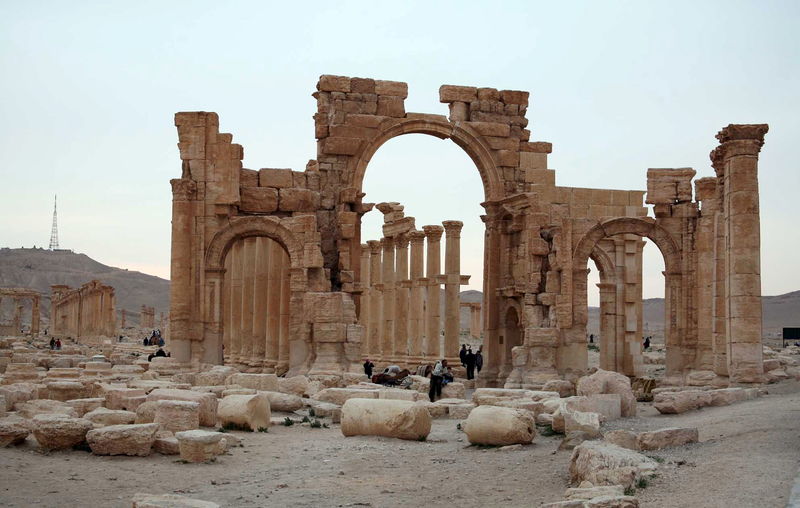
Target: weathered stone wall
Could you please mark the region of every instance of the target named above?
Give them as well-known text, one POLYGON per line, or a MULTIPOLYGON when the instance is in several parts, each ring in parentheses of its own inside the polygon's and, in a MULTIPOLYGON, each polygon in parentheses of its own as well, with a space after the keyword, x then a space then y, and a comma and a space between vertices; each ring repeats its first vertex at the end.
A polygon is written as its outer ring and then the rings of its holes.
POLYGON ((94 280, 83 285, 79 288, 72 289, 64 285, 57 285, 51 286, 51 313, 50 334, 59 337, 70 337, 77 340, 92 340, 101 337, 114 337, 116 333, 116 319, 114 287, 103 285, 100 281, 94 280))

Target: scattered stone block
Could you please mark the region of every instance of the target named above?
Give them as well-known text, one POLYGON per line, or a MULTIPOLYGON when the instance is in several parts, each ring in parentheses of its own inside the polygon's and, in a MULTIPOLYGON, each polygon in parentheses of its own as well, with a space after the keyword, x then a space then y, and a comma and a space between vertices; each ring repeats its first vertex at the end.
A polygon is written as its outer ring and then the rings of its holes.
POLYGON ((74 408, 77 413, 77 416, 80 417, 93 410, 104 406, 105 398, 85 398, 81 399, 67 400, 66 404, 74 408))
POLYGON ((710 391, 686 390, 683 391, 667 392, 658 393, 654 396, 653 405, 661 414, 678 414, 710 405, 712 398, 710 391))
POLYGON ((200 406, 198 402, 175 400, 158 400, 156 404, 153 422, 160 425, 161 429, 166 431, 175 432, 198 429, 200 425, 200 406))
POLYGON ((471 411, 464 425, 464 429, 471 444, 489 445, 500 446, 514 444, 528 444, 532 442, 536 434, 535 429, 534 418, 529 411, 491 406, 478 406, 471 411))
POLYGON ((309 385, 308 379, 304 376, 292 376, 294 377, 282 378, 278 378, 278 391, 283 393, 292 394, 302 397, 307 394, 308 385, 309 385))
POLYGON ((592 412, 570 411, 568 410, 563 413, 564 419, 564 431, 568 434, 571 432, 583 432, 592 437, 592 438, 600 436, 600 414, 592 412))
POLYGON ((634 451, 601 441, 586 441, 574 449, 571 459, 569 469, 572 482, 579 483, 585 480, 595 485, 621 485, 626 488, 634 485, 639 478, 650 476, 657 468, 656 462, 641 454, 634 451))
POLYGON ((163 455, 179 455, 180 452, 178 440, 173 436, 167 436, 159 437, 157 436, 153 444, 153 451, 163 455))
POLYGON ((68 416, 74 418, 78 417, 77 411, 69 405, 63 402, 46 399, 37 399, 17 404, 17 409, 18 415, 24 418, 31 419, 40 414, 58 414, 68 416))
POLYGON ((642 450, 658 450, 663 448, 679 446, 698 442, 699 438, 699 433, 697 428, 666 428, 661 430, 640 433, 637 440, 638 448, 642 450))
POLYGON ((269 400, 271 411, 286 412, 293 412, 299 410, 305 406, 304 399, 296 395, 277 392, 261 391, 257 393, 266 395, 269 400))
POLYGON ((352 398, 358 398, 375 399, 379 396, 376 390, 338 388, 327 388, 312 396, 312 399, 335 404, 341 406, 348 400, 352 398))
POLYGON ((639 450, 638 437, 637 433, 627 430, 614 430, 605 433, 603 437, 604 441, 625 448, 633 450, 639 450))
POLYGON ((93 423, 95 427, 99 427, 115 425, 120 425, 133 424, 136 418, 136 413, 123 410, 110 410, 106 408, 100 407, 85 414, 83 417, 93 423))
POLYGON ((237 373, 228 377, 225 382, 226 385, 238 385, 243 388, 248 388, 260 391, 267 391, 278 392, 278 377, 274 374, 259 374, 237 373))
POLYGON ((58 381, 48 383, 48 398, 51 399, 61 401, 65 401, 84 398, 88 395, 87 390, 83 383, 75 381, 58 381))
POLYGON ((151 422, 151 424, 134 424, 112 425, 89 431, 86 435, 86 439, 94 455, 112 455, 145 456, 150 455, 159 425, 151 422))
POLYGON ((218 432, 212 432, 201 430, 192 430, 175 433, 175 437, 179 444, 180 455, 183 460, 194 463, 206 462, 215 458, 220 453, 220 444, 223 434, 218 432))
POLYGON ((575 386, 570 381, 564 380, 550 380, 545 383, 543 387, 543 391, 557 392, 561 398, 568 397, 575 395, 575 386))
POLYGON ((628 417, 636 415, 636 398, 631 387, 630 379, 627 376, 614 372, 598 369, 595 373, 589 376, 582 377, 578 380, 576 392, 579 395, 618 394, 621 396, 621 417, 628 417))
POLYGON ((76 418, 64 415, 56 414, 41 414, 33 417, 32 430, 34 436, 41 447, 48 450, 58 450, 70 448, 85 441, 86 434, 93 428, 92 422, 82 418, 76 418))
POLYGON ((133 508, 218 508, 221 506, 216 503, 195 499, 173 494, 166 494, 160 495, 137 493, 133 499, 133 508))
POLYGON ((255 431, 262 427, 267 428, 270 426, 271 413, 270 403, 268 397, 263 394, 255 394, 251 395, 231 395, 220 400, 217 414, 220 422, 223 426, 231 424, 237 426, 248 428, 253 431, 255 431))
POLYGON ((217 420, 217 409, 218 399, 214 394, 188 390, 170 389, 156 389, 148 395, 147 401, 170 400, 180 400, 194 402, 198 402, 200 409, 200 426, 211 427, 216 426, 217 420))
POLYGON ((30 433, 30 429, 28 423, 22 419, 17 417, 0 418, 0 448, 21 443, 27 438, 30 433))
POLYGON ((401 400, 386 400, 353 398, 346 401, 342 407, 341 428, 343 436, 372 435, 410 440, 424 440, 430 432, 432 423, 430 415, 423 405, 401 400))

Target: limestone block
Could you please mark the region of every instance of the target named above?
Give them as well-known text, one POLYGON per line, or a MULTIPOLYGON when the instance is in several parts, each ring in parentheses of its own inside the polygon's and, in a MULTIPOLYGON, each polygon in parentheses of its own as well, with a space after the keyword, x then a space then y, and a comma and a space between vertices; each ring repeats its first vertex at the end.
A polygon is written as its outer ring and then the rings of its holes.
POLYGON ((243 388, 248 388, 260 391, 267 391, 278 392, 278 377, 274 374, 257 374, 237 373, 227 378, 225 384, 228 385, 238 385, 243 388))
POLYGON ((158 434, 153 444, 152 450, 162 455, 178 455, 180 452, 178 440, 173 435, 167 436, 158 436, 158 434))
POLYGON ((278 391, 283 393, 292 394, 302 397, 308 393, 306 393, 308 386, 308 378, 301 375, 285 378, 278 378, 278 391))
POLYGON ((0 448, 21 443, 25 440, 30 433, 29 425, 22 418, 16 417, 7 417, 5 418, 0 418, 0 448))
POLYGON ((564 419, 564 429, 565 433, 576 432, 583 432, 587 434, 591 437, 598 437, 600 434, 600 416, 598 413, 577 411, 566 411, 563 413, 564 419))
POLYGON ((601 421, 612 421, 621 418, 621 396, 618 394, 596 394, 598 395, 567 397, 565 401, 567 408, 574 411, 593 412, 597 413, 601 415, 601 421))
POLYGON ((268 397, 263 394, 255 394, 253 395, 231 395, 220 400, 217 414, 221 425, 232 424, 239 426, 247 427, 254 431, 262 427, 267 428, 270 426, 271 411, 268 397))
POLYGON ((449 85, 441 85, 439 91, 439 98, 441 103, 458 102, 462 102, 469 103, 477 101, 477 93, 478 91, 476 87, 449 85))
POLYGON ((91 421, 80 418, 74 418, 69 416, 57 414, 41 414, 33 417, 32 430, 34 436, 41 447, 48 450, 56 450, 70 448, 81 443, 85 440, 86 434, 92 429, 93 425, 91 421))
POLYGON ((653 405, 661 414, 677 414, 707 406, 711 404, 711 395, 708 391, 688 390, 683 391, 657 393, 654 397, 653 405))
POLYGON ((189 462, 196 463, 205 462, 213 459, 218 455, 221 450, 219 444, 224 434, 217 432, 212 432, 201 430, 191 430, 176 433, 175 436, 179 444, 179 448, 181 459, 189 462))
POLYGON ((71 381, 59 381, 55 382, 47 383, 48 389, 48 398, 53 400, 64 401, 83 398, 87 396, 86 389, 82 382, 71 381))
POLYGON ((666 428, 661 430, 640 433, 637 439, 637 443, 640 450, 657 450, 669 447, 681 446, 686 444, 698 442, 699 436, 698 428, 666 428))
POLYGON ((450 398, 465 399, 465 384, 458 382, 452 382, 444 386, 442 390, 442 398, 450 398))
POLYGON ((589 376, 581 377, 578 381, 576 391, 577 395, 618 394, 621 396, 621 417, 628 417, 636 415, 636 398, 631 387, 630 379, 627 376, 614 372, 598 369, 595 373, 589 376))
POLYGON ((215 366, 208 371, 196 373, 192 384, 198 386, 209 386, 224 385, 227 378, 239 372, 237 369, 229 366, 215 366))
POLYGON ((535 436, 535 428, 534 417, 527 411, 491 406, 479 406, 471 411, 464 425, 464 429, 471 444, 490 445, 501 446, 515 444, 528 444, 532 442, 535 436))
MULTIPOLYGON (((284 189, 279 189, 278 209, 281 211, 295 211, 299 212, 306 211, 315 211, 320 206, 320 193, 306 189, 294 188, 286 188, 284 189)), ((326 143, 332 139, 334 138, 327 138, 326 143)))
POLYGON ((404 400, 414 402, 428 399, 426 395, 415 390, 410 390, 394 388, 378 388, 378 398, 386 400, 404 400))
POLYGON ((560 397, 569 397, 575 395, 575 386, 570 381, 564 380, 551 380, 547 381, 543 387, 543 391, 552 392, 557 392, 560 397))
POLYGON ((270 187, 242 187, 240 194, 241 199, 239 207, 241 211, 261 213, 269 213, 278 210, 278 190, 270 187))
POLYGON ((408 88, 407 83, 394 81, 380 80, 375 80, 375 93, 379 95, 385 95, 403 98, 407 98, 408 92, 408 88))
POLYGON ((327 75, 321 75, 317 85, 317 90, 324 92, 351 92, 351 78, 343 76, 327 75))
POLYGON ((386 400, 353 398, 346 401, 342 407, 341 428, 343 436, 372 435, 410 440, 421 440, 426 438, 430 432, 432 423, 430 415, 423 405, 401 400, 386 400))
POLYGON ((142 396, 147 395, 145 391, 141 389, 125 388, 112 388, 107 390, 105 394, 106 402, 106 408, 118 410, 121 409, 125 409, 125 402, 123 399, 133 396, 142 396))
POLYGON ((198 429, 200 424, 200 405, 198 402, 177 400, 161 400, 156 402, 155 412, 153 422, 160 425, 160 429, 168 431, 175 432, 198 429))
POLYGON ((524 399, 499 399, 496 403, 483 405, 490 405, 525 410, 531 412, 534 417, 542 411, 543 407, 543 403, 524 399))
POLYGON ((588 481, 597 486, 606 485, 621 485, 625 488, 634 485, 639 478, 651 476, 657 468, 657 463, 645 456, 634 451, 601 441, 586 441, 575 448, 571 457, 569 469, 572 483, 578 483, 588 481))
MULTIPOLYGON (((447 406, 449 418, 462 420, 467 419, 469 415, 476 406, 472 403, 466 402, 461 404, 451 404, 447 406)), ((441 403, 441 400, 436 402, 441 403)))
POLYGON ((701 371, 693 371, 689 372, 686 376, 686 385, 691 386, 707 386, 712 385, 717 377, 713 371, 707 370, 703 370, 701 371))
POLYGON ((603 437, 604 441, 625 448, 633 450, 639 450, 638 440, 638 436, 635 432, 620 429, 606 432, 603 437))
POLYGON ((749 399, 747 390, 740 388, 727 388, 723 389, 713 390, 708 392, 711 398, 709 406, 723 406, 749 399))
POLYGON ((93 410, 103 406, 105 402, 105 398, 83 398, 66 401, 66 404, 74 408, 77 413, 77 416, 80 417, 93 410))
POLYGON ((77 411, 69 405, 63 402, 46 399, 38 399, 16 404, 18 415, 24 418, 31 419, 40 414, 58 414, 68 416, 74 418, 78 417, 77 411))
POLYGON ((106 426, 132 424, 136 418, 136 413, 123 410, 110 410, 106 408, 100 407, 86 413, 83 417, 93 423, 95 427, 102 427, 106 426))
POLYGON ((616 496, 620 496, 624 495, 624 488, 620 485, 615 485, 611 486, 596 486, 580 488, 569 488, 565 491, 564 498, 567 500, 590 500, 597 497, 616 496))
POLYGON ((236 388, 229 388, 225 390, 220 394, 219 399, 229 395, 248 395, 257 393, 257 390, 250 388, 242 388, 235 384, 236 388))
POLYGON ((173 494, 165 494, 161 495, 138 493, 133 497, 133 508, 218 508, 221 506, 216 503, 195 499, 173 494))
POLYGON ((149 456, 159 427, 155 422, 150 424, 134 424, 112 425, 89 431, 86 435, 87 442, 95 455, 116 455, 139 456, 149 456))
POLYGON ((13 410, 17 403, 29 401, 36 398, 36 386, 30 383, 14 383, 0 386, 0 394, 5 398, 7 411, 13 410))
POLYGON ((303 399, 296 395, 272 391, 259 391, 258 393, 266 396, 269 400, 271 411, 286 412, 293 412, 303 408, 305 404, 303 399))
POLYGON ((147 423, 153 423, 155 419, 155 414, 159 401, 150 401, 142 404, 137 408, 136 413, 135 424, 147 423))
POLYGON ((194 386, 190 388, 191 391, 195 391, 203 393, 210 393, 214 394, 217 398, 221 398, 224 392, 229 389, 236 388, 241 388, 237 385, 232 385, 228 386, 224 385, 218 385, 214 386, 194 386))
POLYGON ((570 431, 565 434, 557 450, 572 450, 583 442, 592 439, 597 436, 581 431, 570 431))
POLYGON ((200 426, 212 427, 216 425, 217 419, 217 397, 211 393, 205 393, 187 390, 167 389, 156 389, 148 395, 147 401, 170 400, 180 400, 194 402, 198 402, 200 409, 200 426))
POLYGON ((341 406, 348 400, 354 398, 376 399, 378 395, 377 391, 373 390, 361 389, 337 388, 327 388, 312 396, 312 399, 335 404, 341 406))

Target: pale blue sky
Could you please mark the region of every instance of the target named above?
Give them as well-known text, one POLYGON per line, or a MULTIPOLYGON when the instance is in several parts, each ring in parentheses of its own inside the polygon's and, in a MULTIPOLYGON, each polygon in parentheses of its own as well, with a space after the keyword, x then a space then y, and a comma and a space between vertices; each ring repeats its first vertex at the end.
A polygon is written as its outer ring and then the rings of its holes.
MULTIPOLYGON (((110 264, 168 277, 171 196, 168 180, 181 174, 172 115, 178 110, 218 111, 222 129, 245 147, 245 167, 290 167, 300 171, 315 154, 312 93, 318 76, 325 73, 408 81, 407 111, 446 114, 446 106, 438 103, 438 87, 445 83, 529 90, 532 139, 553 142, 550 164, 560 185, 608 188, 645 188, 647 167, 695 167, 698 177, 712 175, 707 154, 715 145, 714 134, 727 123, 770 123, 761 161, 762 279, 764 295, 800 289, 794 256, 800 249, 795 210, 800 180, 794 148, 800 136, 800 35, 800 3, 796 2, 356 2, 126 2, 0 1, 0 216, 0 246, 47 246, 54 193, 59 195, 61 245, 110 264)), ((416 135, 390 141, 377 153, 364 181, 368 201, 400 200, 421 225, 448 219, 464 220, 464 270, 479 288, 482 241, 477 204, 483 196, 476 169, 454 144, 416 135)), ((647 248, 645 297, 663 294, 657 249, 647 248)), ((372 219, 365 217, 365 238, 379 235, 372 219)))

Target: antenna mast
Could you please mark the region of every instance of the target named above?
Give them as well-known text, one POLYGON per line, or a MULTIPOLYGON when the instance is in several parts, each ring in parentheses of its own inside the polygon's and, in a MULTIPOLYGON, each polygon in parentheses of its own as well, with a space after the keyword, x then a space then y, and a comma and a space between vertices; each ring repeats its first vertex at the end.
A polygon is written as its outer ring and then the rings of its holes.
POLYGON ((57 195, 54 198, 54 208, 52 224, 50 242, 49 246, 49 250, 58 250, 59 248, 58 238, 57 221, 57 195))

